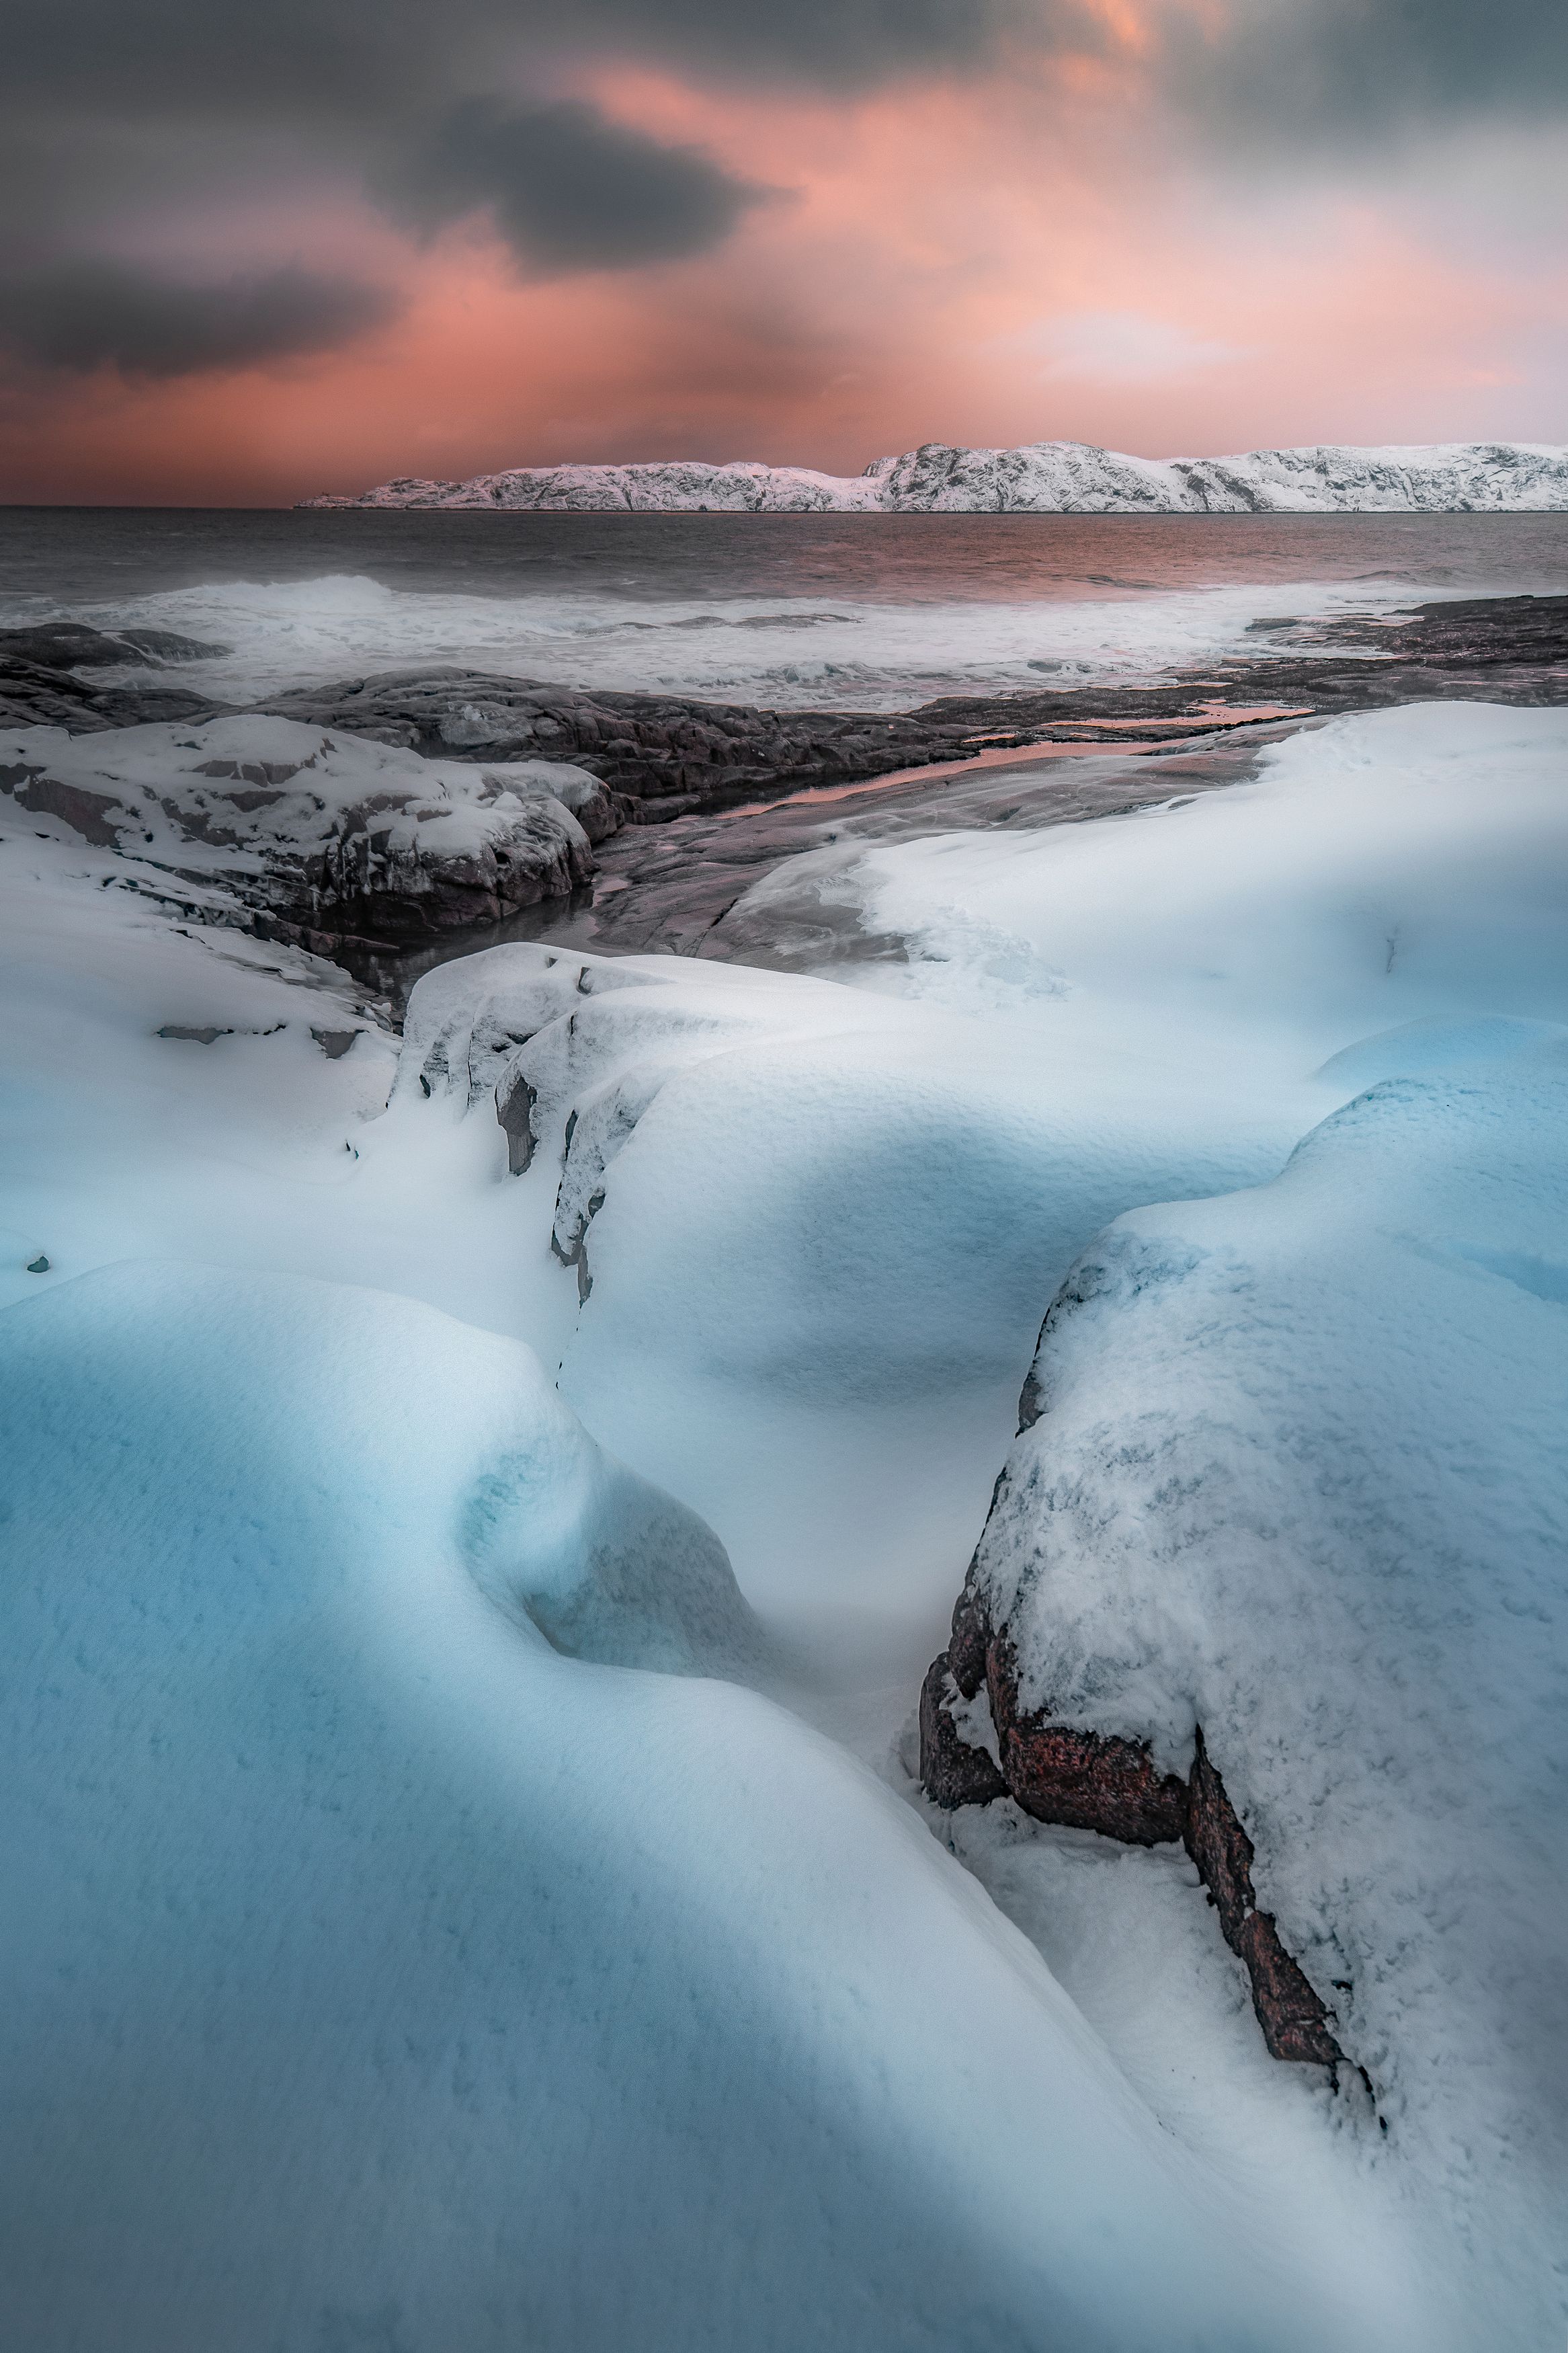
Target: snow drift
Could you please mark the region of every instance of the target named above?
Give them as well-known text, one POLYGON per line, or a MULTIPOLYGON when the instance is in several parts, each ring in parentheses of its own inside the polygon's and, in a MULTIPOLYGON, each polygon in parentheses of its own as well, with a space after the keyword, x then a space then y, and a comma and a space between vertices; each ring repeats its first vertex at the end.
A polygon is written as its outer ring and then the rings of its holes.
POLYGON ((1149 513, 1563 512, 1568 509, 1568 450, 1561 446, 1494 443, 1374 448, 1322 445, 1209 459, 1146 459, 1074 442, 1044 442, 1014 449, 973 449, 936 443, 873 462, 860 477, 837 478, 805 469, 739 461, 717 465, 690 461, 512 469, 457 483, 403 477, 355 497, 322 496, 306 505, 568 511, 812 512, 823 512, 1149 513))
POLYGON ((28 2341, 164 2352, 648 2347, 1369 2348, 1531 2353, 1552 2330, 1563 2156, 1552 2118, 1562 2031, 1542 1957, 1562 1947, 1547 1775, 1559 1760, 1563 1043, 1568 1029, 1563 713, 1449 706, 1334 724, 1272 750, 1255 785, 1090 827, 819 850, 752 893, 805 975, 507 947, 439 967, 415 992, 390 1102, 393 1044, 331 967, 191 920, 207 888, 0 799, 0 1594, 12 1905, 0 2147, 15 2332, 28 2341), (1385 2115, 1269 2056, 1190 1864, 989 1808, 938 1816, 913 1791, 903 1729, 1012 1437, 1042 1309, 1076 1260, 1106 1274, 1041 1355, 1040 1490, 994 1526, 996 1594, 1039 1681, 1184 1770, 1198 1720, 1257 1848, 1258 1893, 1298 1944, 1385 2115), (1075 1546, 1059 1673, 1045 1603, 1075 1546))
POLYGON ((0 1316, 8 1937, 3 2188, 10 2325, 19 2343, 163 2353, 376 2344, 411 2353, 515 2348, 994 2346, 1279 2349, 1386 2342, 1333 2286, 1313 2287, 1243 2192, 1184 2158, 1130 2093, 1035 1957, 885 1788, 767 1701, 721 1682, 628 1670, 657 1627, 712 1665, 746 1630, 723 1556, 689 1516, 603 1461, 522 1348, 405 1301, 302 1282, 142 1266, 92 1275, 0 1316), (575 1596, 615 1666, 589 1665, 544 1639, 532 1596, 575 1596), (606 1544, 617 1552, 616 1596, 593 1568, 606 1544))

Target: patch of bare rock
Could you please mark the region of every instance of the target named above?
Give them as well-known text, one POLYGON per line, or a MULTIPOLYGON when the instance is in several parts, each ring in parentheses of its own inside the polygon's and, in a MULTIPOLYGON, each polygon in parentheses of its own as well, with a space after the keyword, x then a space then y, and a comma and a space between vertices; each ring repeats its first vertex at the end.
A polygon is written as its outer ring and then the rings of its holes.
POLYGON ((1258 1906, 1252 1878, 1253 1846, 1197 1730, 1188 1775, 1159 1772, 1147 1743, 1070 1727, 1020 1704, 1016 1653, 1006 1633, 991 1628, 972 1574, 955 1608, 950 1648, 932 1661, 920 1702, 921 1780, 931 1800, 945 1810, 1007 1797, 1036 1820, 1091 1831, 1131 1845, 1184 1844, 1206 1889, 1226 1942, 1247 1969, 1254 2007, 1268 2050, 1275 2058, 1341 2067, 1347 2058, 1329 2026, 1329 2010, 1281 1942, 1274 1918, 1258 1906), (984 1690, 994 1748, 966 1740, 956 1719, 984 1690))

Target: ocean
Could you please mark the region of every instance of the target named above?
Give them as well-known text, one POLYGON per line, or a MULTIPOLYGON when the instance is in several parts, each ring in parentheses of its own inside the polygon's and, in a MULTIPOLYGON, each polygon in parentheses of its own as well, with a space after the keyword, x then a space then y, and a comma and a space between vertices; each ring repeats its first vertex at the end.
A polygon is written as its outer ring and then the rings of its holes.
POLYGON ((65 617, 109 628, 138 623, 176 629, 229 649, 180 670, 201 691, 232 701, 379 668, 452 663, 568 685, 685 693, 782 707, 907 708, 940 693, 1139 678, 1310 642, 1316 621, 1394 611, 1423 599, 1568 589, 1568 515, 1131 517, 1007 515, 742 516, 0 509, 0 627, 65 617))

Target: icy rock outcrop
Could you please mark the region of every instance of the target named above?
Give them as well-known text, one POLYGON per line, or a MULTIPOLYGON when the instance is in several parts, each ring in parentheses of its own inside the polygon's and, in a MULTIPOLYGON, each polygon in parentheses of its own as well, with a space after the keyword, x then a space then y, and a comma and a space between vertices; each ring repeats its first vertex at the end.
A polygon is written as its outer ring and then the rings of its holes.
POLYGON ((1216 1909, 1225 1940, 1247 1969, 1255 2012, 1274 2057, 1338 2068, 1346 2057, 1328 2024, 1330 2010, 1282 1943, 1273 1916, 1258 1909, 1251 1872, 1255 1850, 1205 1750, 1201 1725, 1194 1727, 1194 1757, 1187 1776, 1160 1770, 1148 1742, 1054 1722, 1049 1707, 1028 1709, 1019 1704, 1016 1651, 1009 1636, 990 1634, 973 1586, 967 1586, 955 1611, 952 1647, 931 1662, 920 1701, 920 1777, 929 1797, 946 1810, 1009 1797, 1032 1818, 1144 1846, 1184 1843, 1216 1909), (984 1700, 996 1754, 966 1737, 962 1704, 984 1700))
POLYGON ((846 478, 749 461, 715 465, 681 460, 643 464, 512 469, 459 482, 402 478, 354 497, 323 496, 303 503, 317 507, 452 508, 502 511, 1037 512, 1568 512, 1568 447, 1497 443, 1370 448, 1322 445, 1208 459, 1146 459, 1074 442, 1044 442, 1010 449, 969 448, 937 443, 873 462, 860 476, 846 478))
MULTIPOLYGON (((1015 1441, 954 1621, 953 1643, 927 1681, 928 1715, 984 1683, 1004 1780, 1027 1811, 1134 1838, 1182 1836, 1248 1974, 1269 2046, 1287 2058, 1351 2056, 1376 2084, 1380 2108, 1434 2200, 1539 2280, 1542 2247, 1561 2246, 1568 2029, 1554 1958, 1568 1934, 1561 1787, 1568 1767, 1568 1029, 1545 1021, 1468 1020, 1394 1031, 1354 1050, 1371 1086, 1310 1134, 1275 1181, 1243 1193, 1130 1211, 1085 1254, 1046 1322, 1015 1441)), ((941 1736, 925 1748, 931 1794, 962 1803, 975 1759, 952 1757, 941 1736)))
POLYGON ((112 848, 230 890, 240 902, 304 937, 306 944, 351 934, 401 941, 489 921, 584 883, 595 870, 589 834, 570 804, 605 830, 616 817, 598 780, 562 763, 527 762, 492 766, 425 761, 415 754, 274 717, 237 716, 194 725, 151 724, 79 737, 43 727, 0 733, 0 788, 26 811, 59 819, 93 846, 112 848))
POLYGON ((419 752, 429 759, 576 763, 600 779, 608 830, 627 797, 644 804, 642 815, 667 818, 701 806, 746 799, 759 791, 817 786, 963 754, 1011 727, 1016 742, 1029 741, 1035 714, 960 702, 901 715, 773 709, 683 695, 582 690, 455 668, 383 671, 287 691, 270 700, 279 715, 419 752))
MULTIPOLYGON (((576 1271, 582 1298, 592 1289, 585 1248, 589 1228, 605 1200, 606 1172, 666 1082, 680 1070, 748 1042, 773 1039, 814 1015, 843 1027, 865 1025, 865 1008, 827 983, 796 983, 787 991, 771 973, 665 958, 605 958, 518 942, 442 965, 418 982, 407 1005, 400 1089, 458 1092, 469 1109, 492 1095, 511 1174, 525 1172, 548 1139, 561 1168, 551 1240, 555 1257, 576 1271)), ((898 1009, 889 1008, 889 1026, 899 1027, 898 1009)))

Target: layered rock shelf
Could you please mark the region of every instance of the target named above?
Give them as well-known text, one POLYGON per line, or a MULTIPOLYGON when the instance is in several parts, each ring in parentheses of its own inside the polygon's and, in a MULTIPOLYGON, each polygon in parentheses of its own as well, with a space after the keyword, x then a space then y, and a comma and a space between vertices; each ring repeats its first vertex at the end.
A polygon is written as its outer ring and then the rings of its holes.
POLYGON ((52 728, 0 731, 0 790, 33 817, 59 823, 87 842, 222 895, 254 928, 329 955, 348 942, 411 943, 503 920, 519 910, 582 887, 595 870, 591 846, 620 821, 598 781, 569 765, 532 762, 486 768, 424 761, 406 752, 267 716, 238 716, 72 737, 52 728))

